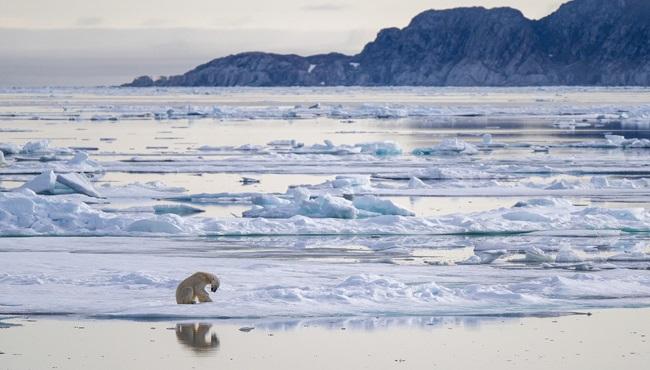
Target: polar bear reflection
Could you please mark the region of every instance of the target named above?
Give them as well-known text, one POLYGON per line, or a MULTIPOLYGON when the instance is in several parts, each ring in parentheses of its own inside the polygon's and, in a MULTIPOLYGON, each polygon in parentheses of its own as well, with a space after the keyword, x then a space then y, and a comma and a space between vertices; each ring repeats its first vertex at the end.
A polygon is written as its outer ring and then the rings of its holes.
POLYGON ((219 349, 220 342, 216 333, 209 333, 212 325, 201 323, 180 323, 176 325, 176 330, 175 330, 177 339, 180 343, 198 353, 203 353, 219 349))

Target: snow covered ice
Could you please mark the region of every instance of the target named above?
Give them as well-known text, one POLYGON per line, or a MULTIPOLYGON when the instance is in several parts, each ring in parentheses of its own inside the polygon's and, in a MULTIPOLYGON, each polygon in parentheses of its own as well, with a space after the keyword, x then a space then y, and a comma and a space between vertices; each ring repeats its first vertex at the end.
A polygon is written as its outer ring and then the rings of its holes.
POLYGON ((243 213, 243 217, 288 218, 299 215, 314 218, 330 218, 349 219, 374 217, 384 215, 415 216, 413 212, 400 207, 388 200, 381 199, 372 195, 359 196, 350 201, 346 199, 332 196, 328 194, 312 198, 308 190, 301 188, 290 189, 290 195, 286 198, 281 198, 270 195, 255 197, 252 201, 255 207, 243 213))
POLYGON ((74 314, 84 317, 139 319, 192 318, 253 318, 263 320, 300 318, 465 315, 555 314, 599 308, 650 307, 650 178, 649 161, 650 91, 645 89, 561 88, 482 89, 466 88, 358 88, 186 89, 42 88, 0 90, 0 96, 19 98, 0 101, 0 313, 74 314), (197 270, 213 271, 222 278, 222 289, 212 298, 225 304, 179 307, 172 298, 176 283, 197 270), (27 287, 19 297, 12 292, 27 287))

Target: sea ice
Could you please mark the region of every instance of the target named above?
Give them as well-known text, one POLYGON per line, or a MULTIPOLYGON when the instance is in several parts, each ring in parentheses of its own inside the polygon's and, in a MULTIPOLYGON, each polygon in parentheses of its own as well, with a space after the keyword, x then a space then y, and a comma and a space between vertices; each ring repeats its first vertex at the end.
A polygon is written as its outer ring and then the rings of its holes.
POLYGON ((372 143, 352 145, 336 145, 330 140, 324 140, 324 144, 316 144, 309 146, 293 148, 292 153, 299 154, 318 154, 341 155, 348 155, 366 153, 376 155, 387 155, 394 154, 389 150, 395 150, 395 147, 389 143, 372 143))
POLYGON ((282 139, 278 140, 274 140, 267 143, 268 146, 285 147, 292 148, 296 148, 303 147, 305 143, 297 142, 296 140, 292 139, 282 139))
POLYGON ((77 173, 67 173, 63 174, 57 174, 57 182, 68 187, 78 193, 97 198, 101 198, 101 196, 88 180, 85 176, 77 173))
MULTIPOLYGON (((411 177, 415 177, 421 180, 458 180, 481 179, 490 179, 495 176, 484 172, 474 171, 466 169, 461 169, 433 167, 427 167, 429 168, 419 169, 411 172, 409 177, 405 178, 410 180, 411 177)), ((379 175, 377 176, 383 177, 383 175, 379 175)))
POLYGON ((580 148, 590 148, 613 149, 621 148, 622 149, 645 149, 650 148, 650 140, 646 139, 636 139, 638 138, 627 139, 623 136, 617 135, 605 135, 605 139, 600 140, 585 142, 570 144, 570 146, 580 148))
POLYGON ((288 199, 270 195, 261 195, 253 198, 253 209, 243 212, 243 216, 249 218, 290 218, 297 215, 313 218, 334 218, 347 219, 364 218, 385 215, 415 216, 412 212, 397 206, 389 200, 381 199, 374 196, 365 196, 355 197, 353 201, 327 194, 312 197, 307 189, 301 188, 292 188, 287 193, 288 199))
POLYGON ((580 128, 591 127, 592 125, 591 123, 585 122, 578 122, 574 119, 570 120, 557 121, 553 123, 553 126, 557 128, 575 130, 576 128, 580 128))
POLYGON ((16 145, 11 143, 0 143, 0 152, 7 156, 12 155, 18 154, 20 152, 20 148, 16 145))
POLYGON ((185 193, 187 189, 180 187, 170 187, 159 181, 149 181, 151 182, 143 183, 137 182, 119 186, 114 186, 110 184, 103 184, 101 187, 101 194, 108 198, 169 198, 174 201, 172 194, 185 193))
POLYGON ((135 233, 171 234, 179 234, 183 232, 182 221, 181 219, 172 217, 177 215, 164 215, 156 219, 144 219, 135 221, 128 225, 127 231, 135 233))
POLYGON ((534 263, 551 263, 555 261, 555 258, 551 255, 546 254, 544 251, 539 248, 535 247, 530 247, 525 250, 525 262, 534 263))
POLYGON ((353 205, 358 209, 370 212, 379 215, 395 215, 411 217, 416 215, 414 213, 396 205, 391 201, 386 199, 382 199, 373 195, 367 195, 363 196, 355 196, 353 199, 353 205))
POLYGON ((101 196, 88 180, 83 175, 75 173, 70 173, 56 174, 51 170, 47 170, 31 179, 20 187, 18 189, 29 189, 38 194, 44 194, 48 195, 73 192, 86 195, 91 197, 100 198, 101 196))
MULTIPOLYGON (((581 273, 564 271, 531 270, 506 269, 499 271, 496 281, 494 270, 483 266, 411 266, 391 265, 389 269, 380 264, 334 264, 315 261, 287 260, 269 260, 261 263, 242 258, 233 259, 207 258, 202 255, 164 256, 137 252, 146 244, 139 238, 129 244, 134 249, 128 253, 68 253, 77 249, 75 243, 60 251, 62 241, 52 240, 56 252, 5 252, 7 258, 0 261, 0 297, 11 297, 11 302, 0 299, 0 314, 6 312, 30 314, 60 312, 68 312, 86 317, 109 318, 155 318, 164 319, 229 317, 249 320, 253 317, 268 319, 281 317, 302 318, 320 318, 336 316, 431 315, 455 315, 556 312, 609 307, 624 307, 632 297, 636 302, 647 304, 650 293, 650 280, 646 274, 628 274, 621 270, 581 273), (224 282, 214 299, 229 304, 177 305, 173 299, 175 287, 187 274, 186 265, 202 270, 218 271, 224 282), (10 294, 19 288, 24 292, 19 295, 10 294), (269 285, 268 274, 273 274, 273 283, 269 285), (71 291, 79 293, 74 295, 65 294, 71 291), (131 253, 139 253, 135 259, 131 253)), ((15 243, 7 241, 2 248, 15 243)), ((169 245, 176 250, 180 245, 169 245)))
POLYGON ((476 251, 474 255, 465 260, 457 263, 463 265, 473 265, 490 264, 494 262, 498 259, 508 254, 507 250, 486 250, 482 251, 476 251))
POLYGON ((335 180, 327 181, 321 185, 318 186, 318 188, 324 188, 331 187, 336 189, 343 188, 368 187, 370 186, 370 179, 366 176, 336 176, 335 180))
POLYGON ((402 150, 400 146, 396 142, 390 141, 385 141, 381 142, 372 142, 356 144, 355 147, 361 147, 361 153, 374 155, 379 156, 387 156, 398 155, 402 154, 402 150))
MULTIPOLYGON (((305 188, 293 189, 291 198, 255 195, 258 205, 246 212, 246 216, 255 218, 188 218, 182 223, 174 222, 170 228, 161 227, 148 229, 127 227, 132 223, 142 220, 142 216, 127 214, 110 214, 91 208, 78 200, 55 199, 51 197, 40 196, 27 189, 17 192, 0 193, 0 235, 129 235, 131 231, 154 230, 175 230, 190 235, 341 235, 371 234, 386 235, 418 235, 484 233, 506 232, 511 233, 527 233, 538 236, 564 235, 569 236, 620 236, 625 230, 650 231, 650 214, 643 209, 616 209, 592 207, 577 207, 569 205, 554 207, 543 206, 529 207, 524 211, 519 208, 502 208, 469 214, 455 214, 427 218, 383 215, 357 208, 352 201, 326 194, 312 197, 305 188), (29 205, 28 218, 24 212, 14 213, 17 203, 29 205), (27 219, 32 220, 26 224, 18 220, 27 219)), ((153 217, 147 220, 156 220, 159 224, 166 223, 169 219, 153 217)), ((384 204, 374 210, 386 210, 384 204)))
POLYGON ((240 151, 258 154, 285 153, 289 153, 305 155, 315 154, 328 155, 343 155, 366 154, 377 156, 394 156, 402 154, 402 150, 397 142, 389 141, 360 143, 352 145, 336 145, 330 140, 324 140, 323 144, 314 144, 306 147, 303 143, 294 140, 276 140, 265 144, 267 146, 247 144, 236 147, 230 146, 215 146, 203 145, 198 148, 199 151, 240 151))
MULTIPOLYGON (((484 149, 503 148, 504 148, 508 145, 500 143, 498 143, 494 142, 493 139, 492 135, 488 133, 484 134, 483 134, 481 138, 482 140, 481 144, 479 146, 484 149)), ((521 143, 516 143, 518 144, 514 144, 515 146, 523 144, 521 143)))
POLYGON ((37 194, 50 194, 54 191, 56 184, 57 178, 56 174, 52 170, 48 170, 33 178, 21 186, 20 189, 29 189, 33 191, 37 194))
POLYGON ((482 137, 482 144, 485 146, 489 146, 493 144, 493 139, 491 134, 484 134, 482 137))
POLYGON ((26 143, 23 147, 20 152, 22 154, 47 153, 51 152, 49 149, 49 140, 39 140, 37 141, 31 141, 26 143))
POLYGON ((642 252, 628 252, 626 253, 618 254, 608 258, 608 261, 617 262, 650 262, 650 255, 642 252))
POLYGON ((65 163, 70 166, 81 167, 88 167, 94 170, 101 167, 98 162, 90 159, 88 153, 82 151, 78 151, 72 159, 65 163))
POLYGON ((110 213, 148 213, 161 215, 166 214, 173 214, 181 216, 185 216, 192 215, 204 212, 204 210, 198 208, 185 205, 163 204, 158 205, 148 206, 139 206, 120 209, 112 208, 103 208, 102 211, 110 213))
POLYGON ((411 189, 426 189, 431 187, 425 183, 420 179, 417 177, 411 177, 408 184, 408 188, 411 189))
POLYGON ((556 264, 557 263, 577 263, 584 262, 584 259, 575 253, 572 249, 568 247, 565 247, 561 249, 560 250, 555 259, 556 264))
POLYGON ((413 150, 412 153, 417 156, 446 155, 453 154, 474 155, 479 153, 478 149, 473 145, 465 142, 456 138, 445 138, 437 145, 425 148, 418 148, 413 150))
POLYGON ((590 181, 590 182, 594 188, 601 189, 610 187, 609 179, 605 176, 593 176, 590 181))
POLYGON ((577 181, 571 182, 564 180, 554 180, 551 184, 545 187, 546 190, 565 190, 574 189, 580 186, 580 183, 577 181))

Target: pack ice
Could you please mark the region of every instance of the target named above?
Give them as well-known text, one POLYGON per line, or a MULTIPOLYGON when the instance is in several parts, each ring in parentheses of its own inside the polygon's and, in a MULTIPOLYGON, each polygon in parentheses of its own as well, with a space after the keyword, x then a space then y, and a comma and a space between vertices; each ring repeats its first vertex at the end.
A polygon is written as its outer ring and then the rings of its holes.
POLYGON ((647 211, 641 208, 617 209, 594 207, 576 207, 564 200, 535 200, 510 208, 503 208, 482 212, 434 217, 405 217, 398 214, 412 216, 410 212, 374 197, 360 197, 357 202, 325 196, 311 200, 301 191, 291 200, 269 197, 259 198, 257 202, 264 205, 252 209, 247 216, 255 218, 235 219, 203 218, 198 217, 182 218, 176 215, 164 215, 152 216, 132 214, 111 214, 93 208, 78 200, 68 200, 39 195, 26 188, 16 192, 0 193, 0 235, 137 235, 143 233, 162 234, 211 235, 342 235, 366 234, 389 235, 408 235, 512 233, 572 230, 582 230, 587 234, 607 230, 642 232, 650 231, 650 219, 647 211), (279 218, 254 217, 262 215, 274 216, 279 218), (379 215, 386 212, 392 215, 379 215), (318 220, 314 217, 327 217, 318 220))

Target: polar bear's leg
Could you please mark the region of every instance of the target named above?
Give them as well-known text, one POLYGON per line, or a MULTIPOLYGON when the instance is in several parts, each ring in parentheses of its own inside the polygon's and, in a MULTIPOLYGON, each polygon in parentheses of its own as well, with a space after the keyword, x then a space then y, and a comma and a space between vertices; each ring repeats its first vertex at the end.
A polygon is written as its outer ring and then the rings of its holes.
POLYGON ((199 302, 202 303, 208 302, 212 302, 211 298, 210 298, 208 293, 207 293, 202 289, 198 289, 200 290, 196 290, 196 297, 197 297, 199 302))
POLYGON ((180 289, 178 293, 177 294, 177 303, 180 304, 193 304, 195 303, 194 298, 194 290, 190 287, 186 287, 181 289, 180 289))

